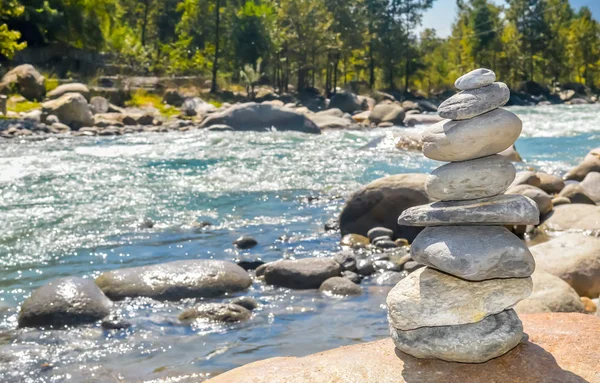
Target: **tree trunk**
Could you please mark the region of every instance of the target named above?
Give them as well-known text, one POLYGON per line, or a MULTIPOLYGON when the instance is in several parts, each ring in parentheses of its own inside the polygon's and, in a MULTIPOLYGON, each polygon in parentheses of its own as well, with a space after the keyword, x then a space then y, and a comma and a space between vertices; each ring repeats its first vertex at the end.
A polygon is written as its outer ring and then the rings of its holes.
POLYGON ((210 92, 214 94, 217 92, 217 82, 218 66, 219 50, 220 30, 219 32, 220 26, 220 4, 221 0, 216 0, 215 19, 215 54, 213 63, 212 74, 212 81, 211 88, 210 92))
POLYGON ((333 94, 335 95, 337 91, 337 75, 339 59, 339 54, 337 54, 334 61, 333 74, 333 94))
POLYGON ((144 11, 142 25, 141 38, 141 42, 142 46, 145 46, 146 42, 146 33, 148 21, 149 5, 149 0, 145 0, 143 1, 144 5, 144 11))

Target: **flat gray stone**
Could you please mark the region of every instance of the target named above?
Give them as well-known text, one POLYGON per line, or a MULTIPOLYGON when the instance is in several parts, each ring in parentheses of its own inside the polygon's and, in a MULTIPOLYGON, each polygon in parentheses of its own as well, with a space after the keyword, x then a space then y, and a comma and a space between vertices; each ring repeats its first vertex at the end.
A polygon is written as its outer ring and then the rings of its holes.
POLYGON ((96 283, 108 297, 114 300, 119 300, 129 297, 147 297, 159 300, 179 300, 185 298, 215 297, 228 293, 244 290, 251 285, 251 280, 247 272, 239 266, 231 262, 216 260, 185 260, 153 265, 115 270, 103 273, 96 279, 96 283))
POLYGON ((511 147, 522 132, 522 121, 513 113, 500 108, 470 119, 460 121, 444 120, 426 128, 422 133, 423 153, 428 158, 440 161, 463 161, 487 156, 499 153, 511 147))
POLYGON ((346 278, 342 277, 331 277, 322 283, 319 289, 322 292, 329 295, 347 296, 348 295, 362 295, 362 288, 357 284, 346 278))
POLYGON ((468 90, 480 88, 492 84, 496 79, 496 74, 492 70, 484 68, 480 68, 472 71, 460 77, 456 80, 454 85, 458 89, 463 91, 468 90))
POLYGON ((467 200, 490 197, 503 193, 515 178, 516 170, 511 162, 498 155, 459 162, 453 162, 442 166, 434 170, 428 178, 425 185, 426 193, 433 199, 445 201, 467 200))
POLYGON ((332 258, 305 258, 296 260, 283 260, 269 263, 265 265, 264 274, 263 274, 266 284, 297 289, 316 289, 320 287, 323 282, 332 277, 341 276, 342 266, 332 258))
POLYGON ((536 203, 529 198, 521 195, 500 195, 494 197, 476 200, 464 201, 435 202, 430 204, 417 206, 407 209, 401 214, 398 220, 399 225, 416 226, 473 225, 537 225, 539 221, 539 213, 536 203))
POLYGON ((93 280, 76 277, 65 277, 50 282, 34 291, 31 296, 24 301, 21 307, 18 320, 19 327, 36 327, 40 326, 61 327, 67 325, 76 325, 96 322, 109 315, 112 303, 94 283, 93 280))
POLYGON ((428 227, 417 236, 411 247, 411 256, 417 262, 467 280, 478 281, 496 278, 525 278, 530 276, 535 268, 535 261, 527 246, 516 236, 504 227, 500 226, 444 226, 442 227, 428 227))
POLYGON ((511 309, 489 316, 477 323, 449 326, 425 327, 413 330, 403 331, 390 327, 391 337, 396 347, 401 351, 418 358, 438 359, 455 362, 470 363, 481 363, 505 354, 519 344, 523 337, 523 326, 515 311, 511 309))
POLYGON ((510 91, 506 84, 500 82, 496 82, 492 84, 481 88, 463 91, 451 97, 442 103, 437 110, 440 117, 455 120, 466 120, 483 114, 498 108, 507 103, 510 97, 510 91))
POLYGON ((401 281, 390 291, 386 301, 388 308, 388 318, 390 325, 397 329, 406 330, 435 326, 451 326, 478 322, 490 315, 496 314, 509 308, 530 295, 533 287, 531 277, 525 278, 497 279, 476 282, 468 281, 443 273, 428 267, 424 267, 417 270, 401 281))

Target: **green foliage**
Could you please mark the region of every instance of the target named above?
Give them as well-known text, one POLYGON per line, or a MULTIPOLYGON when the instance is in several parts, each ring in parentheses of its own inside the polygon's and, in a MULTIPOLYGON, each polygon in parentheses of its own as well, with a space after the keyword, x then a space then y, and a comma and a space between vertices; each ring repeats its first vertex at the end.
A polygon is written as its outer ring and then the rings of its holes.
POLYGON ((144 90, 139 89, 141 90, 137 90, 131 94, 131 99, 126 102, 126 106, 143 108, 152 107, 158 110, 163 116, 167 117, 171 117, 179 115, 180 111, 178 109, 171 106, 163 103, 162 98, 158 95, 150 93, 144 90))
POLYGON ((23 113, 28 112, 32 110, 41 108, 41 103, 24 100, 22 101, 15 101, 9 98, 7 105, 7 111, 10 111, 18 113, 23 113))

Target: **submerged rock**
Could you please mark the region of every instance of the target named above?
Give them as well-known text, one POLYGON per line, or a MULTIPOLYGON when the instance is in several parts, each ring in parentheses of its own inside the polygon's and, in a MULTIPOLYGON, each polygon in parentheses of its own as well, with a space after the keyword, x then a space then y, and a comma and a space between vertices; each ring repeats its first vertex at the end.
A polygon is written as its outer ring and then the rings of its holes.
POLYGON ((147 297, 159 300, 179 300, 185 298, 216 297, 228 293, 244 290, 252 284, 249 276, 244 269, 233 263, 219 260, 184 260, 154 265, 122 269, 104 272, 96 279, 96 283, 108 297, 114 300, 119 300, 129 297, 147 297))
POLYGON ((341 275, 342 268, 338 262, 331 258, 306 258, 297 260, 282 260, 266 264, 263 274, 266 283, 272 285, 296 289, 316 289, 320 287, 323 282, 332 277, 341 275))
POLYGON ((109 315, 112 303, 95 284, 92 280, 75 277, 67 277, 52 281, 34 291, 31 296, 23 302, 18 320, 19 327, 35 327, 42 326, 61 327, 67 325, 77 325, 95 322, 109 315))
POLYGON ((487 317, 480 322, 453 326, 424 327, 412 330, 404 331, 390 327, 390 332, 395 346, 400 350, 418 358, 434 358, 453 362, 472 363, 481 363, 505 354, 519 344, 523 337, 523 325, 514 310, 507 310, 487 317))
POLYGON ((247 235, 243 235, 236 239, 233 243, 235 246, 241 249, 248 249, 253 247, 257 245, 259 243, 252 237, 247 235))
POLYGON ((425 129, 422 136, 423 140, 423 154, 429 158, 440 161, 463 161, 492 155, 501 152, 510 147, 518 138, 522 130, 522 122, 515 114, 503 109, 497 109, 472 119, 460 121, 444 120, 425 129))
POLYGON ((483 114, 498 108, 507 103, 510 97, 510 92, 506 84, 500 82, 496 82, 481 88, 463 91, 451 97, 442 103, 438 108, 438 113, 440 117, 455 120, 466 120, 483 114))
POLYGON ((416 206, 405 210, 398 219, 399 224, 424 226, 459 225, 535 225, 539 223, 539 211, 534 201, 521 195, 501 195, 489 198, 467 201, 459 201, 437 202, 427 205, 416 206))
POLYGON ((532 288, 531 278, 496 279, 474 282, 463 280, 427 267, 416 270, 404 279, 391 290, 386 300, 388 308, 388 318, 390 325, 399 330, 409 330, 422 327, 437 326, 447 326, 479 322, 486 317, 503 311, 530 295, 532 288))
POLYGON ((573 383, 595 382, 598 375, 598 356, 600 352, 600 344, 595 336, 600 325, 600 317, 582 314, 555 313, 527 315, 522 318, 525 333, 529 334, 529 341, 525 340, 513 350, 504 355, 480 364, 455 363, 438 360, 420 360, 396 349, 391 339, 387 339, 337 348, 303 357, 279 357, 251 363, 229 371, 210 379, 206 383, 270 383, 275 382, 298 383, 372 383, 446 383, 451 382, 470 383, 495 382, 543 383, 550 382, 573 383))
POLYGON ((473 199, 491 197, 502 193, 509 187, 515 176, 516 170, 512 163, 501 156, 493 155, 493 156, 458 162, 451 162, 432 171, 425 185, 425 189, 430 198, 446 201, 469 200, 473 199))
POLYGON ((229 303, 205 303, 186 310, 179 315, 179 320, 184 321, 191 321, 200 319, 212 321, 229 323, 245 321, 251 317, 251 312, 247 309, 237 304, 229 303))
POLYGON ((353 282, 349 279, 342 277, 333 277, 324 281, 319 288, 320 291, 328 294, 335 295, 362 295, 362 288, 358 285, 353 282))
POLYGON ((466 280, 477 281, 498 278, 524 278, 529 276, 533 273, 535 266, 534 259, 528 248, 519 238, 503 227, 497 226, 447 226, 443 227, 428 227, 418 235, 411 247, 411 255, 415 261, 466 280))
POLYGON ((258 302, 254 298, 247 296, 243 296, 245 297, 240 297, 232 299, 229 303, 237 305, 244 307, 248 310, 252 311, 258 307, 258 302))

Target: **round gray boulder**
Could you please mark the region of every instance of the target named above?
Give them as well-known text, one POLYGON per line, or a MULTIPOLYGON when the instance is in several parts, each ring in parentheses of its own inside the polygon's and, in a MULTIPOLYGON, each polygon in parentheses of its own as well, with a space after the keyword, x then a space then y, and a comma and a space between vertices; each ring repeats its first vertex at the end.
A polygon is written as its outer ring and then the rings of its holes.
POLYGON ((129 297, 147 297, 159 300, 173 301, 188 298, 214 297, 229 293, 243 290, 251 286, 251 279, 245 270, 239 266, 231 262, 216 260, 184 260, 148 266, 120 269, 103 273, 96 279, 96 283, 107 296, 114 300, 120 300, 129 297))
POLYGON ((25 300, 21 307, 18 319, 19 327, 36 327, 40 326, 61 327, 67 325, 76 325, 90 323, 100 320, 109 315, 112 303, 95 284, 92 280, 75 277, 67 277, 52 281, 34 291, 30 297, 25 300))
POLYGON ((319 288, 321 292, 332 295, 362 295, 362 288, 358 285, 353 282, 349 279, 344 277, 332 277, 323 282, 319 288))
POLYGON ((399 350, 419 358, 434 358, 453 362, 472 363, 482 363, 506 353, 519 344, 523 337, 523 325, 514 310, 507 310, 494 315, 491 315, 476 323, 451 326, 426 327, 405 331, 400 330, 390 327, 390 331, 394 344, 399 350))
POLYGON ((231 303, 205 303, 186 310, 179 315, 179 320, 184 322, 196 320, 205 320, 209 321, 231 323, 245 321, 251 317, 251 311, 240 305, 231 303))
POLYGON ((323 282, 332 277, 341 275, 342 268, 338 262, 331 258, 305 258, 297 260, 282 260, 266 264, 262 275, 266 283, 272 285, 296 289, 316 289, 320 287, 323 282))

